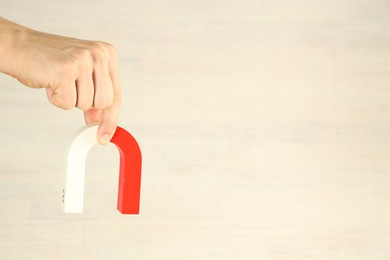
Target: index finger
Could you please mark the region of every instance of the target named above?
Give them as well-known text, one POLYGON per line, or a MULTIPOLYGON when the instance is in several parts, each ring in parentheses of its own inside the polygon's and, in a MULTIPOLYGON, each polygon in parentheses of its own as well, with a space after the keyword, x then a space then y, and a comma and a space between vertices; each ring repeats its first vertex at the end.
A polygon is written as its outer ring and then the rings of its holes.
POLYGON ((117 60, 115 49, 111 46, 111 51, 109 61, 109 72, 112 83, 113 89, 113 102, 111 106, 102 110, 101 121, 100 121, 97 133, 97 138, 101 144, 106 144, 110 141, 116 130, 117 124, 119 117, 120 108, 121 102, 121 90, 120 86, 118 69, 117 60))

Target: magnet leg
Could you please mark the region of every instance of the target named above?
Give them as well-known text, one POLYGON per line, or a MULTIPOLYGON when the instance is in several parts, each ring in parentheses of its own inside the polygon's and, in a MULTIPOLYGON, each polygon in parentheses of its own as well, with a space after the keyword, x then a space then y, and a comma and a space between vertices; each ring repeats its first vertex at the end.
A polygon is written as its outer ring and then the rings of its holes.
POLYGON ((142 159, 140 149, 137 142, 132 135, 121 127, 117 127, 116 131, 111 141, 113 143, 117 146, 120 154, 120 172, 119 177, 118 198, 117 209, 123 214, 139 214, 140 200, 141 169, 142 159))
POLYGON ((86 126, 78 130, 71 144, 68 149, 65 165, 65 170, 66 178, 65 185, 62 196, 62 207, 65 213, 82 213, 83 209, 85 174, 85 164, 88 151, 97 143, 96 137, 97 125, 86 126))

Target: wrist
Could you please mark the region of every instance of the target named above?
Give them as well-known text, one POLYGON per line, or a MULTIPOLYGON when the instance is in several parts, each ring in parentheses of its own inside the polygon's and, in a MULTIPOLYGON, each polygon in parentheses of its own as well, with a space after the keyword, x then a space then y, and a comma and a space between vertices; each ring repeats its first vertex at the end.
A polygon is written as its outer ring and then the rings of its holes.
POLYGON ((0 17, 0 72, 2 72, 12 76, 12 77, 16 77, 17 71, 17 60, 22 51, 21 45, 25 38, 28 33, 29 29, 24 27, 8 21, 0 17))

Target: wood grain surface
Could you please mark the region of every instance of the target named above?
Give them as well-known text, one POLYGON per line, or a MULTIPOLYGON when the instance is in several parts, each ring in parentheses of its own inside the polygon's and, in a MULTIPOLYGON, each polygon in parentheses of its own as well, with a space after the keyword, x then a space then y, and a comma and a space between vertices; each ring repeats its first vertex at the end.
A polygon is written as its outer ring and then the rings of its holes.
POLYGON ((119 155, 112 145, 94 147, 87 159, 85 213, 80 215, 63 214, 60 207, 64 153, 74 131, 84 124, 80 110, 64 111, 48 104, 44 90, 28 89, 7 75, 0 75, 0 134, 0 259, 190 259, 350 260, 390 260, 390 2, 386 0, 290 0, 266 1, 262 0, 222 1, 169 0, 165 1, 85 0, 51 1, 3 0, 0 6, 0 16, 39 30, 76 37, 112 42, 118 49, 123 97, 120 124, 137 138, 143 153, 143 172, 140 216, 124 216, 116 211, 119 155))

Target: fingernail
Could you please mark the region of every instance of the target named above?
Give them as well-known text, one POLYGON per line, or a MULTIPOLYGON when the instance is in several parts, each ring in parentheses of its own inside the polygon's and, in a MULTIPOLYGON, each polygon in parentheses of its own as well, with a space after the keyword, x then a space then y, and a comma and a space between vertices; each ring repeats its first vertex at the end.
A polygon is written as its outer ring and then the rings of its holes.
POLYGON ((101 136, 99 140, 100 143, 102 144, 106 144, 110 142, 110 136, 107 134, 105 134, 101 136))

